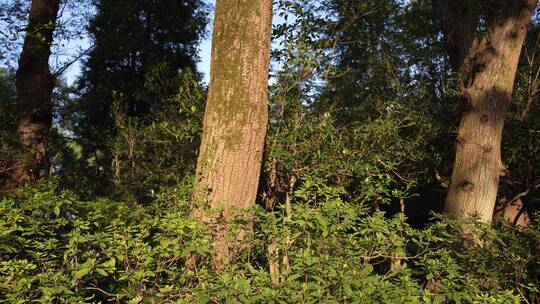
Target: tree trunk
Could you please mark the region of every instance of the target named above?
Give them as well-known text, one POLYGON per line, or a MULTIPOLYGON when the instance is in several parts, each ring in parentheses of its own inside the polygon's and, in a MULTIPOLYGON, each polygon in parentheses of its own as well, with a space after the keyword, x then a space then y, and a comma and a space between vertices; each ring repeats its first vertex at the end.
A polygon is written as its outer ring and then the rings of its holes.
POLYGON ((26 151, 21 151, 21 157, 14 161, 13 169, 0 184, 0 189, 13 189, 22 184, 35 181, 38 177, 44 163, 47 149, 47 139, 52 120, 51 99, 52 91, 55 85, 55 77, 50 73, 48 64, 56 21, 59 8, 59 0, 33 0, 31 6, 22 53, 19 59, 16 77, 16 88, 18 101, 23 110, 18 123, 18 131, 19 141, 26 151))
POLYGON ((263 153, 268 117, 268 74, 272 17, 272 0, 217 0, 216 5, 212 43, 211 80, 205 114, 202 140, 198 159, 195 186, 195 197, 204 205, 199 207, 196 212, 204 223, 210 226, 213 233, 214 256, 215 266, 219 268, 226 266, 231 256, 238 247, 233 244, 243 240, 250 227, 245 227, 232 242, 227 236, 230 227, 227 223, 232 217, 233 210, 250 208, 255 202, 263 153))
POLYGON ((461 120, 456 141, 455 161, 449 191, 445 205, 445 211, 453 213, 462 218, 476 217, 483 222, 491 222, 498 189, 499 176, 505 174, 506 170, 501 159, 500 146, 505 116, 512 99, 512 92, 518 61, 532 13, 536 4, 537 0, 497 0, 490 2, 490 6, 485 13, 486 18, 485 29, 480 33, 478 29, 480 13, 477 8, 479 1, 469 1, 440 0, 440 6, 446 45, 452 66, 462 80, 462 96, 465 108, 461 120))

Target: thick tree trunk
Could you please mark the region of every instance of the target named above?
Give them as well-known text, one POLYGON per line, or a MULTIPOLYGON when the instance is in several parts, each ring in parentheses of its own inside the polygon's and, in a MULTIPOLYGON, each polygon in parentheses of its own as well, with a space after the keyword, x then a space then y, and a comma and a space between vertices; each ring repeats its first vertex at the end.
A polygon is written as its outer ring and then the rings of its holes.
MULTIPOLYGON (((204 223, 211 226, 214 240, 214 259, 217 269, 225 266, 236 247, 227 237, 229 229, 227 223, 235 209, 246 209, 254 204, 256 197, 263 153, 268 116, 268 74, 272 17, 272 0, 217 0, 216 6, 212 44, 211 79, 204 121, 203 135, 198 159, 195 186, 195 197, 205 205, 196 209, 204 223), (210 211, 202 210, 210 207, 210 211)), ((235 241, 241 241, 244 230, 235 241)))
POLYGON ((462 80, 462 96, 465 106, 457 136, 455 161, 449 191, 445 205, 445 211, 456 214, 460 217, 475 217, 484 222, 491 222, 498 189, 499 176, 506 173, 501 159, 500 147, 505 115, 511 102, 512 92, 518 61, 532 13, 536 4, 537 0, 496 0, 491 2, 486 14, 485 30, 480 34, 478 30, 479 12, 475 11, 476 1, 464 1, 442 0, 440 5, 446 44, 452 66, 462 80))
POLYGON ((48 64, 56 21, 59 8, 59 0, 33 0, 31 6, 22 53, 19 59, 16 80, 17 97, 23 111, 19 119, 18 130, 19 141, 24 148, 19 159, 13 161, 14 165, 7 178, 0 183, 0 189, 10 189, 15 188, 22 184, 35 181, 37 178, 45 160, 47 145, 47 136, 49 132, 52 120, 51 99, 51 94, 55 84, 55 77, 50 73, 48 64))

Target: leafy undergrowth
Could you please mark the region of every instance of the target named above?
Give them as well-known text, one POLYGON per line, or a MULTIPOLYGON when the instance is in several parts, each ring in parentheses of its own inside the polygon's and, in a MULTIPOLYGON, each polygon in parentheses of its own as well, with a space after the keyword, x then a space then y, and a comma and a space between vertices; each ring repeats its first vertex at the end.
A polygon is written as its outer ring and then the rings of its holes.
POLYGON ((212 271, 208 231, 189 216, 189 186, 169 189, 156 194, 152 205, 144 206, 101 199, 88 202, 81 201, 71 193, 59 191, 53 186, 42 184, 9 194, 0 201, 0 303, 179 303, 515 303, 540 301, 539 281, 540 263, 540 226, 538 220, 525 229, 475 227, 483 245, 479 246, 460 237, 462 224, 446 218, 438 218, 429 226, 420 230, 408 226, 401 215, 389 218, 382 213, 374 213, 344 201, 339 197, 342 190, 306 183, 295 192, 291 218, 281 211, 269 212, 255 208, 254 237, 248 248, 234 256, 231 266, 219 272, 212 271), (186 267, 186 259, 195 255, 197 259, 196 267, 186 267))

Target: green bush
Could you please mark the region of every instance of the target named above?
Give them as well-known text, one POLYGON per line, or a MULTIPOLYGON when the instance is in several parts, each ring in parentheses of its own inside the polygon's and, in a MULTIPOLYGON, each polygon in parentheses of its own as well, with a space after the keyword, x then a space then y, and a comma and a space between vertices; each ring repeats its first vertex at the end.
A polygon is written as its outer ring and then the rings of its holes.
POLYGON ((228 268, 216 273, 211 267, 208 231, 189 215, 190 203, 189 184, 176 188, 169 188, 155 194, 153 203, 147 206, 101 199, 87 202, 81 201, 71 193, 43 184, 11 193, 0 201, 0 302, 5 303, 104 303, 114 301, 121 303, 438 303, 518 303, 527 300, 531 303, 539 301, 540 237, 539 221, 523 229, 512 228, 504 230, 476 225, 484 245, 478 246, 461 237, 463 224, 450 219, 440 218, 423 230, 410 228, 402 214, 391 218, 380 212, 373 213, 342 200, 342 189, 327 186, 320 180, 305 179, 294 193, 290 213, 279 208, 270 213, 257 206, 255 211, 254 237, 247 250, 236 257, 228 268), (196 267, 187 267, 185 261, 194 254, 197 258, 196 267), (271 275, 269 269, 272 264, 278 267, 271 275))
POLYGON ((20 112, 20 107, 17 102, 16 98, 15 81, 15 71, 0 68, 0 121, 2 121, 2 125, 0 128, 0 178, 4 177, 5 173, 10 171, 12 167, 16 166, 14 157, 21 154, 20 144, 17 139, 17 126, 18 112, 20 112))
MULTIPOLYGON (((115 194, 125 199, 141 202, 151 201, 151 193, 163 186, 177 185, 194 171, 200 139, 206 94, 206 90, 199 82, 199 75, 187 69, 179 74, 175 79, 170 80, 169 86, 177 85, 177 93, 173 96, 163 96, 161 109, 143 121, 125 115, 124 111, 117 104, 113 113, 116 133, 109 143, 112 153, 112 181, 115 194)), ((146 87, 149 92, 160 91, 160 86, 166 66, 159 65, 147 75, 146 87)))

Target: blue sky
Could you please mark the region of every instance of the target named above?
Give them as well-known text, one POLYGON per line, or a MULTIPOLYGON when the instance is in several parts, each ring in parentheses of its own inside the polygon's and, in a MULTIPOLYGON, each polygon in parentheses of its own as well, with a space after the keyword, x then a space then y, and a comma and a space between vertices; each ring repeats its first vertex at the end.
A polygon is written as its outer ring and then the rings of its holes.
POLYGON ((213 9, 215 6, 215 0, 210 1, 204 1, 209 4, 210 4, 212 8, 212 12, 210 12, 210 19, 208 28, 208 32, 206 37, 201 43, 199 47, 199 52, 200 60, 197 66, 198 70, 203 74, 203 81, 207 83, 209 82, 210 65, 211 57, 211 41, 213 21, 213 9))
POLYGON ((200 50, 199 54, 201 59, 199 63, 197 65, 199 72, 203 73, 204 79, 203 77, 204 82, 208 83, 209 82, 209 78, 211 54, 211 39, 210 38, 203 40, 203 41, 200 46, 200 50))

